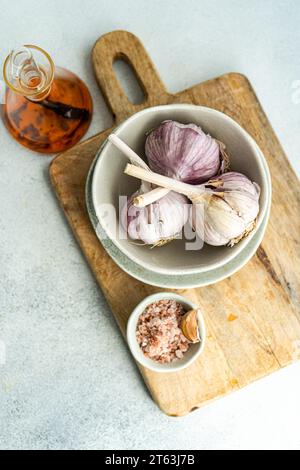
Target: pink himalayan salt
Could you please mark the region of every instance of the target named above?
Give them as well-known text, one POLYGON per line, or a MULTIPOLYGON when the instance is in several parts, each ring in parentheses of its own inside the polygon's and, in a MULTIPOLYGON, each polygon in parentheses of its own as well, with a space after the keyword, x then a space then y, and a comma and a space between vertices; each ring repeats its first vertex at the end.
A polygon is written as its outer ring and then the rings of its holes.
POLYGON ((159 363, 169 363, 177 359, 181 359, 189 347, 189 343, 183 334, 180 328, 181 319, 185 312, 181 304, 173 300, 160 300, 149 305, 140 316, 138 320, 136 334, 137 341, 145 356, 159 363))

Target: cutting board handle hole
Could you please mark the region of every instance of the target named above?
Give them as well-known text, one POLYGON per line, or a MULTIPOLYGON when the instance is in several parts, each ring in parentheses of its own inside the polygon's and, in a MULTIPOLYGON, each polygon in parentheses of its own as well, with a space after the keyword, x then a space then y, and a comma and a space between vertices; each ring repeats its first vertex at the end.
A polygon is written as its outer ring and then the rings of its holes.
POLYGON ((118 80, 122 87, 128 99, 133 105, 137 105, 143 103, 146 98, 145 94, 139 82, 136 74, 132 66, 122 58, 117 58, 113 63, 113 68, 118 80))

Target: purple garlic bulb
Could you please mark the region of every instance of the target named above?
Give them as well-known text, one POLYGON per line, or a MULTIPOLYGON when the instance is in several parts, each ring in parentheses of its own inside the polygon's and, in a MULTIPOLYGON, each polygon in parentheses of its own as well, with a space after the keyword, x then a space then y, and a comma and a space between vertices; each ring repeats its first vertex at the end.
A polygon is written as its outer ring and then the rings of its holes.
POLYGON ((145 151, 151 171, 191 184, 200 184, 217 175, 223 172, 225 164, 225 153, 222 144, 204 132, 201 128, 194 124, 184 124, 174 121, 169 120, 163 122, 147 136, 145 147, 145 151))

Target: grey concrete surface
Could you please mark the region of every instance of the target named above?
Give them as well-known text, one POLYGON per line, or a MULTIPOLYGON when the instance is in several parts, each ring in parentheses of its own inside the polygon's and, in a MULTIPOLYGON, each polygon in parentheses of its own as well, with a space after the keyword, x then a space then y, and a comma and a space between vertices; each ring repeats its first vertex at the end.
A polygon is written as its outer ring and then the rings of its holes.
MULTIPOLYGON (((151 400, 122 339, 105 301, 90 272, 50 188, 47 170, 52 157, 33 155, 13 141, 0 123, 0 423, 0 449, 135 449, 300 448, 299 420, 300 410, 300 364, 288 368, 185 417, 177 419, 164 416, 151 400)), ((109 126, 112 120, 95 83, 90 62, 90 49, 100 35, 113 29, 127 29, 138 35, 145 44, 169 90, 174 92, 223 73, 233 71, 244 73, 249 77, 295 169, 299 176, 300 120, 300 1, 240 0, 146 0, 87 0, 83 1, 73 0, 22 0, 15 2, 0 0, 0 61, 14 47, 24 43, 36 43, 50 52, 57 64, 67 67, 80 75, 87 83, 94 99, 95 113, 89 135, 109 126)))

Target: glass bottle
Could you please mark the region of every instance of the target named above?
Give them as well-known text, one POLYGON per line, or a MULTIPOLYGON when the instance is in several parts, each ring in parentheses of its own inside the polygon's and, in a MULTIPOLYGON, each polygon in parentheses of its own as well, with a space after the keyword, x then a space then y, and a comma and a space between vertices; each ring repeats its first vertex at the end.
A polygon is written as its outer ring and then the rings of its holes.
POLYGON ((45 153, 57 153, 69 148, 76 144, 88 129, 92 115, 92 100, 86 85, 75 75, 66 69, 55 67, 50 55, 39 47, 32 45, 27 45, 11 52, 4 62, 3 72, 4 80, 7 86, 2 116, 5 124, 12 136, 21 144, 34 151, 45 153))

